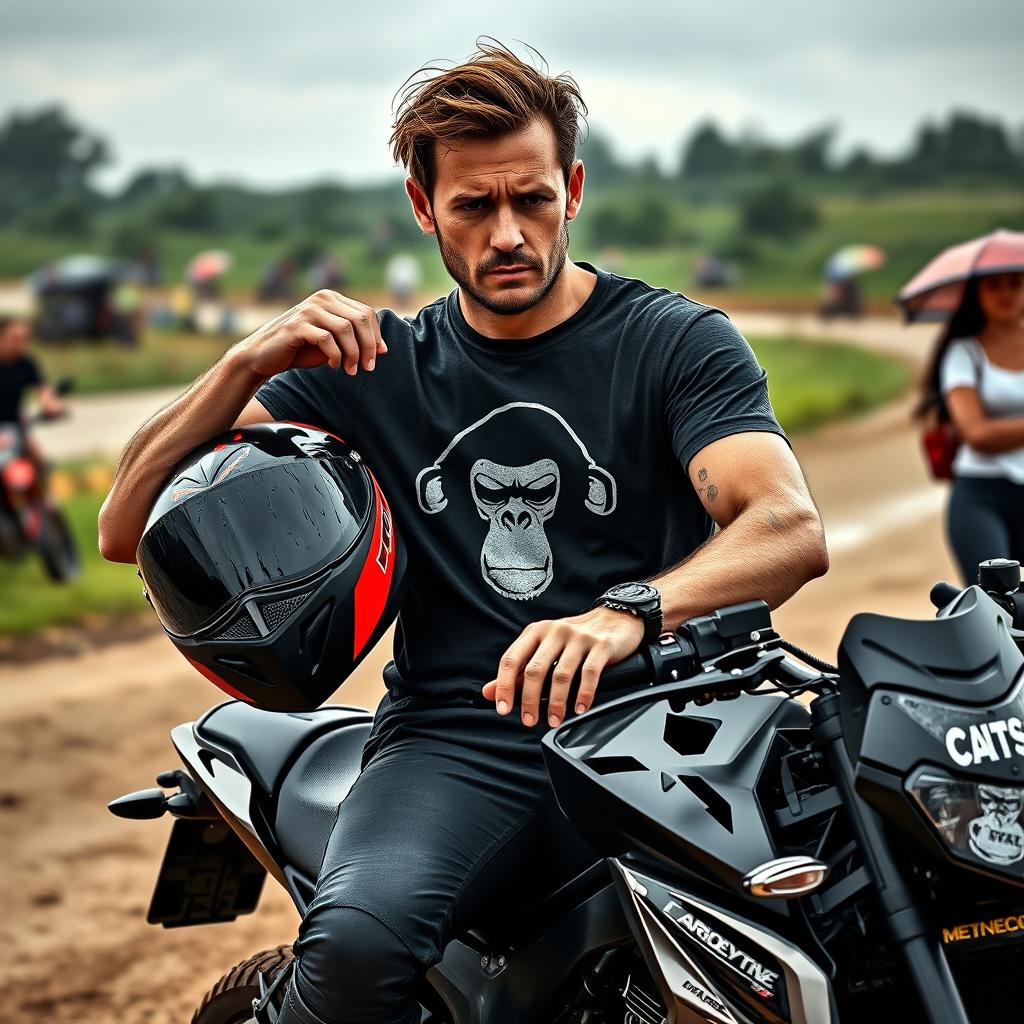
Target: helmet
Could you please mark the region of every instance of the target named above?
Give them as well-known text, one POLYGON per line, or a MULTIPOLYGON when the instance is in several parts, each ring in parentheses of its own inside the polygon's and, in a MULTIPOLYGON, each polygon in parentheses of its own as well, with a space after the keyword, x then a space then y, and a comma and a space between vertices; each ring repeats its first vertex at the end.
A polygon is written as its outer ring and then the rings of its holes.
POLYGON ((269 711, 311 710, 323 703, 355 668, 398 615, 407 557, 395 530, 387 502, 373 474, 349 445, 327 432, 300 424, 277 422, 239 428, 213 438, 179 463, 158 495, 136 553, 147 596, 171 641, 196 669, 230 695, 269 711))

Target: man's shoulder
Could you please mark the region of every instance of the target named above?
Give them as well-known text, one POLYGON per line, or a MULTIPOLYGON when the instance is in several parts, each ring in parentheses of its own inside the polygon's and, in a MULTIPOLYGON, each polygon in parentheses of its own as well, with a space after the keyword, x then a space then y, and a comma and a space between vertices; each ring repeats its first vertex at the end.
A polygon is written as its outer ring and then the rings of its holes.
POLYGON ((722 310, 695 300, 681 292, 650 284, 640 279, 611 274, 613 301, 630 323, 630 327, 643 327, 655 333, 677 340, 699 322, 709 320, 713 322, 728 319, 722 310))
POLYGON ((441 296, 425 306, 414 315, 403 315, 388 307, 378 309, 377 314, 382 334, 387 342, 389 332, 392 336, 405 335, 414 339, 427 337, 434 334, 446 315, 447 296, 441 296))

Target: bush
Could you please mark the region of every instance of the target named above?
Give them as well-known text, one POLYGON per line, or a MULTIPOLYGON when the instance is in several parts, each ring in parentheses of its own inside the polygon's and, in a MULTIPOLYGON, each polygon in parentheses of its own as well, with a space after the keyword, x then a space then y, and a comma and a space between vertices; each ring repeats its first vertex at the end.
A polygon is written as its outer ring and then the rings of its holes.
POLYGON ((813 229, 820 222, 820 215, 814 203, 800 195, 788 182, 779 180, 749 192, 739 201, 740 221, 742 228, 752 234, 790 240, 813 229))

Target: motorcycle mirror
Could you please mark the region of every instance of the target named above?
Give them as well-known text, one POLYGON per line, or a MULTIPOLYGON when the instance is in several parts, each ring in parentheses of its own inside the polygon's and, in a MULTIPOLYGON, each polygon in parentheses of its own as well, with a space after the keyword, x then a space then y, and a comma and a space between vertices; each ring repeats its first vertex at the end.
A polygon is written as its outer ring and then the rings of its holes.
POLYGON ((158 788, 152 788, 131 793, 111 801, 108 805, 108 810, 117 816, 128 819, 137 820, 155 819, 162 817, 166 809, 164 791, 158 788))

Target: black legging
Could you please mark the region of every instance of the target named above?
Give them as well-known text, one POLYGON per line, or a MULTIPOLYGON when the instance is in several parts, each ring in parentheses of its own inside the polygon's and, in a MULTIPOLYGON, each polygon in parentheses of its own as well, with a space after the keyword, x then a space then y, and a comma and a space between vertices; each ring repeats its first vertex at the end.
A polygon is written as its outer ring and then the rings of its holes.
POLYGON ((527 730, 514 714, 502 719, 490 708, 426 705, 419 697, 392 704, 386 696, 364 755, 364 768, 340 807, 320 871, 317 891, 302 922, 295 950, 298 957, 279 1024, 416 1024, 420 1018, 416 994, 426 969, 440 960, 447 942, 464 930, 529 904, 543 880, 567 879, 597 858, 557 807, 539 750, 540 729, 527 730))
POLYGON ((978 562, 997 557, 1016 559, 1024 563, 1024 484, 1018 484, 1002 477, 957 476, 954 480, 947 512, 947 527, 949 542, 959 566, 962 580, 966 585, 977 583, 978 562))

